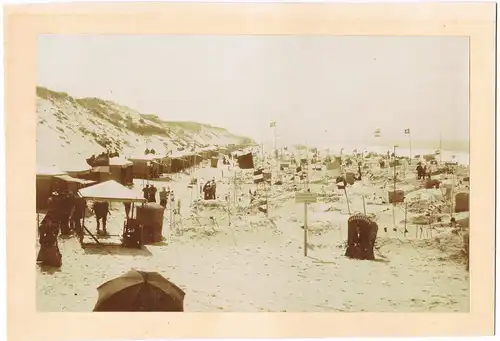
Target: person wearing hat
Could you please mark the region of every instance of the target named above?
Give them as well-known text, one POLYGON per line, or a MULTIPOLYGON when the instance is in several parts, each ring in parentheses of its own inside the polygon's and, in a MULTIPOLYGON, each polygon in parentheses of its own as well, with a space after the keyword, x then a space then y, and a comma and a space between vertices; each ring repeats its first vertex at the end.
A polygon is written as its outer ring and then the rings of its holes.
POLYGON ((97 234, 101 234, 100 227, 100 222, 102 222, 102 234, 106 235, 107 233, 106 226, 107 222, 107 218, 109 211, 109 203, 105 201, 101 202, 94 202, 93 207, 94 212, 95 214, 97 225, 97 234))
POLYGON ((149 195, 148 202, 152 202, 156 203, 156 198, 157 188, 156 188, 153 183, 149 188, 149 195))
POLYGON ((159 193, 160 201, 160 205, 164 207, 165 208, 167 203, 168 193, 165 187, 162 187, 162 189, 159 193))

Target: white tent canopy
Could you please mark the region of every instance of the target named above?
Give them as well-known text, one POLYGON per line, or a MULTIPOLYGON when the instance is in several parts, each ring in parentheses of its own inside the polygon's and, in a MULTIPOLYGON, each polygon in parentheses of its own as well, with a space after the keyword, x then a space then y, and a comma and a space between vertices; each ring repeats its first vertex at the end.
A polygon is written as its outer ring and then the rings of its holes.
POLYGON ((78 193, 82 198, 90 200, 99 200, 113 202, 144 202, 146 201, 141 195, 130 189, 113 180, 110 180, 105 182, 101 183, 79 190, 78 193))

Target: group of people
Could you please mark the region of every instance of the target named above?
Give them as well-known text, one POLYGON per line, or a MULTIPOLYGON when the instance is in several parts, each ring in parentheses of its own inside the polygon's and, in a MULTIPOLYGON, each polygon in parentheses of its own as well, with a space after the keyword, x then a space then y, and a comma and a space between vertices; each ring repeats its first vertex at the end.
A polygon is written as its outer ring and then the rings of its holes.
POLYGON ((423 166, 421 162, 419 162, 416 168, 417 174, 417 179, 420 180, 431 179, 431 176, 434 171, 435 173, 436 168, 435 164, 431 163, 430 165, 424 165, 423 166))
POLYGON ((215 178, 210 181, 208 181, 202 186, 201 191, 203 192, 204 196, 204 200, 215 200, 216 198, 216 185, 215 178))
POLYGON ((84 200, 76 196, 71 192, 60 192, 54 191, 48 200, 48 209, 44 218, 38 227, 40 248, 37 261, 47 265, 59 267, 62 263, 57 241, 59 234, 64 235, 70 235, 73 231, 80 235, 82 227, 81 221, 85 213, 85 209, 86 205, 84 200))
POLYGON ((85 202, 83 199, 76 196, 71 192, 60 192, 54 191, 48 200, 48 211, 45 219, 50 220, 57 225, 57 230, 63 235, 70 235, 73 231, 79 233, 81 232, 81 219, 83 218, 85 210, 85 202))
MULTIPOLYGON (((149 185, 148 183, 143 189, 143 194, 148 203, 155 203, 157 202, 156 197, 156 195, 158 191, 154 184, 149 185)), ((166 207, 168 200, 168 199, 172 194, 173 196, 173 191, 171 191, 169 187, 167 190, 164 186, 162 189, 159 193, 159 202, 161 206, 166 207)))
POLYGON ((157 202, 156 199, 157 188, 152 183, 151 185, 147 184, 143 189, 143 195, 144 199, 146 199, 148 203, 154 202, 155 203, 157 202))

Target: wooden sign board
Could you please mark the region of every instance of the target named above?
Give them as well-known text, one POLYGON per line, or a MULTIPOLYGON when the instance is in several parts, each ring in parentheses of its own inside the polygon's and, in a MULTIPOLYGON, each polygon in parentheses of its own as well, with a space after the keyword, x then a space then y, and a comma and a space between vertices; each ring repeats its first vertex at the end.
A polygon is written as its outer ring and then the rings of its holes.
POLYGON ((295 198, 295 202, 298 203, 306 203, 308 204, 317 202, 317 195, 316 193, 304 192, 297 192, 295 198))

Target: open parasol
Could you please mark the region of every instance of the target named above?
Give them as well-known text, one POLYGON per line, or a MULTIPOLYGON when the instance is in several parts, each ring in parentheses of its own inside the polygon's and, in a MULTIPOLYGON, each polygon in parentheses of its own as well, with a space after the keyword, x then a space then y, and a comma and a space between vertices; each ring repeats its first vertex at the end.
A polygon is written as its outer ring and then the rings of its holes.
POLYGON ((184 291, 156 272, 147 272, 132 270, 125 274, 109 281, 103 284, 97 288, 99 295, 98 300, 94 308, 93 312, 121 312, 150 311, 183 312, 184 291))

